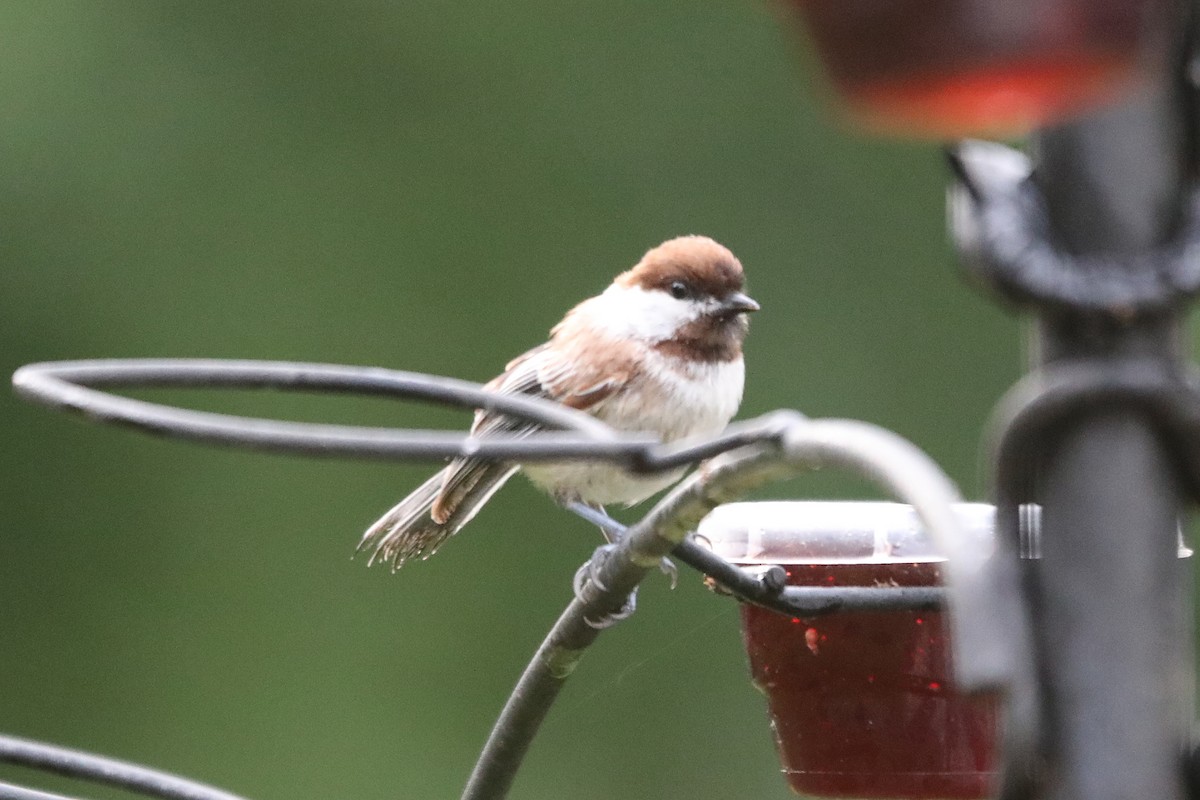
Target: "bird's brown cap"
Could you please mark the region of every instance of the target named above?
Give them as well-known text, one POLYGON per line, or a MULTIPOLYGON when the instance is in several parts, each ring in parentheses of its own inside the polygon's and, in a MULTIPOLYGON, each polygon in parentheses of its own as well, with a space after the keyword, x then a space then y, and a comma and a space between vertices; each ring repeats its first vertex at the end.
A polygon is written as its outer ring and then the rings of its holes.
POLYGON ((741 291, 744 285, 744 274, 742 265, 729 249, 706 236, 690 235, 671 239, 648 251, 634 267, 615 278, 616 285, 646 289, 669 290, 673 283, 682 281, 698 293, 719 298, 741 291))

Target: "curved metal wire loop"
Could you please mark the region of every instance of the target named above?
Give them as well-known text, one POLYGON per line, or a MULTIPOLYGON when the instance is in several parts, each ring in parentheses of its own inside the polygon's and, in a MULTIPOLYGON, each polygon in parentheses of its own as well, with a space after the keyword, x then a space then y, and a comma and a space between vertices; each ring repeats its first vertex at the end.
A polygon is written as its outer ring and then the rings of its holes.
MULTIPOLYGON (((1035 370, 1013 386, 1001 400, 991 426, 992 430, 995 496, 1011 506, 1028 499, 1030 467, 1046 436, 1065 419, 1082 408, 1121 404, 1137 406, 1164 433, 1168 444, 1185 466, 1185 474, 1193 493, 1200 498, 1200 386, 1195 375, 1182 375, 1167 365, 1143 360, 1118 363, 1081 360, 1035 370)), ((1011 536, 1016 530, 1010 526, 1005 532, 1011 536)))
POLYGON ((96 422, 128 426, 149 433, 214 444, 305 455, 392 459, 438 459, 475 454, 505 458, 518 454, 524 459, 537 460, 594 448, 619 461, 653 442, 644 437, 624 437, 586 414, 538 398, 490 393, 477 384, 436 376, 374 368, 305 363, 176 359, 133 359, 41 363, 24 366, 13 374, 13 385, 18 395, 52 408, 79 413, 96 422), (567 433, 545 433, 535 443, 497 437, 483 444, 460 432, 385 429, 277 421, 182 409, 109 394, 94 387, 113 388, 187 387, 272 389, 309 392, 324 391, 421 399, 466 409, 489 408, 567 433))
POLYGON ((1200 383, 1194 375, 1182 375, 1164 364, 1142 360, 1115 363, 1081 360, 1038 369, 1014 385, 999 403, 991 425, 993 445, 993 494, 996 504, 996 536, 1003 555, 1014 560, 1022 550, 1020 518, 1022 503, 1034 500, 1030 495, 1032 477, 1039 453, 1061 422, 1087 407, 1132 406, 1139 408, 1157 429, 1180 462, 1192 497, 1200 501, 1200 383))
MULTIPOLYGON (((79 413, 97 422, 127 426, 150 433, 208 443, 306 455, 401 459, 442 459, 456 456, 533 461, 568 457, 610 460, 633 469, 660 470, 694 463, 739 447, 777 440, 800 416, 784 412, 733 425, 719 437, 665 444, 643 437, 622 435, 590 416, 542 399, 492 393, 477 384, 438 376, 376 368, 311 363, 182 359, 131 359, 54 362, 23 366, 13 376, 13 385, 21 396, 53 408, 79 413), (563 432, 548 431, 521 438, 498 436, 478 441, 461 432, 369 428, 276 421, 188 410, 112 395, 99 388, 168 387, 270 389, 351 393, 425 400, 466 409, 488 408, 517 416, 563 432)), ((683 562, 692 564, 742 599, 787 614, 819 614, 838 609, 887 607, 926 608, 941 602, 941 591, 869 592, 860 597, 852 590, 781 588, 764 584, 761 578, 683 541, 677 553, 683 562)))
MULTIPOLYGON (((185 359, 133 359, 56 362, 27 365, 14 374, 13 383, 20 395, 53 408, 80 413, 98 422, 126 425, 145 432, 209 443, 308 455, 391 458, 443 458, 460 455, 531 460, 569 456, 613 460, 636 469, 664 469, 699 460, 762 438, 763 430, 756 423, 734 425, 725 435, 710 440, 662 445, 655 440, 624 436, 589 415, 537 398, 495 394, 474 383, 438 376, 377 368, 308 363, 185 359), (351 393, 423 400, 468 409, 487 407, 568 432, 565 436, 547 432, 525 438, 472 440, 463 432, 375 429, 265 420, 181 409, 113 395, 97 388, 131 388, 176 387, 257 389, 351 393)), ((684 541, 675 555, 711 577, 740 599, 783 613, 812 615, 859 608, 928 608, 941 603, 942 592, 935 588, 900 591, 841 588, 806 590, 795 587, 780 591, 766 586, 759 577, 684 541)))
MULTIPOLYGON (((173 359, 132 359, 55 362, 28 365, 15 372, 12 382, 21 396, 54 408, 80 413, 95 421, 129 426, 147 432, 209 443, 310 455, 394 458, 445 458, 459 455, 503 459, 601 458, 645 470, 665 469, 696 462, 734 448, 773 437, 774 431, 760 422, 740 423, 714 439, 664 445, 644 437, 625 437, 588 415, 542 399, 491 393, 479 385, 445 377, 383 369, 307 363, 173 359), (568 436, 545 432, 530 437, 475 440, 459 432, 378 429, 285 422, 186 410, 113 395, 97 388, 188 387, 328 391, 420 399, 468 409, 487 407, 569 432, 568 436)), ((939 589, 900 592, 837 590, 772 589, 750 573, 684 542, 679 545, 679 557, 688 564, 704 562, 704 571, 741 599, 787 614, 819 614, 841 609, 888 607, 926 608, 941 602, 939 589)))
MULTIPOLYGON (((169 773, 111 758, 56 745, 0 734, 0 762, 29 767, 70 777, 110 785, 135 793, 168 800, 245 800, 240 796, 169 773)), ((60 795, 42 792, 8 784, 0 784, 0 800, 71 800, 60 795)))
POLYGON ((48 407, 81 414, 95 422, 125 426, 158 435, 225 446, 315 456, 395 460, 442 460, 461 456, 529 462, 579 458, 604 459, 636 471, 661 471, 692 464, 757 440, 761 434, 753 424, 735 424, 716 437, 663 444, 653 437, 618 432, 587 414, 535 397, 497 394, 473 383, 439 376, 368 367, 288 362, 187 359, 118 359, 39 363, 23 366, 13 374, 13 386, 20 396, 48 407), (495 436, 477 440, 462 432, 362 427, 291 422, 187 410, 109 394, 93 387, 268 388, 295 391, 326 391, 419 399, 468 409, 487 408, 539 423, 552 430, 525 437, 495 436))

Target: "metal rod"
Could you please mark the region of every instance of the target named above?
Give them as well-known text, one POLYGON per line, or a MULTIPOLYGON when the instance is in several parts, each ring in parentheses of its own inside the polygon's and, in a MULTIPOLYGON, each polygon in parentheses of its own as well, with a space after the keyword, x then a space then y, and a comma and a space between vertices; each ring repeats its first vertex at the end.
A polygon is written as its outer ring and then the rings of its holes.
MULTIPOLYGON (((1039 795, 1058 800, 1182 799, 1181 758, 1187 733, 1182 708, 1191 709, 1189 633, 1181 627, 1183 595, 1177 557, 1176 526, 1183 496, 1181 482, 1161 436, 1140 408, 1105 406, 1081 410, 1051 433, 1039 464, 1034 465, 1036 499, 1043 505, 1041 561, 1029 562, 1028 581, 1042 694, 1040 749, 1047 777, 1039 795)), ((1164 76, 1160 84, 1117 109, 1038 135, 1035 181, 1044 196, 1054 243, 1068 253, 1122 256, 1155 250, 1176 230, 1185 186, 1181 123, 1172 82, 1164 76)), ((1063 311, 1044 311, 1039 319, 1037 360, 1046 365, 1073 359, 1144 359, 1172 367, 1181 355, 1179 317, 1172 312, 1121 319, 1119 315, 1063 311)), ((1130 268, 1154 265, 1142 259, 1129 259, 1130 268)))
POLYGON ((671 551, 671 555, 714 580, 718 585, 742 601, 793 617, 811 617, 840 612, 892 610, 929 610, 943 607, 947 597, 943 588, 931 586, 917 587, 807 587, 782 585, 783 578, 771 578, 770 571, 760 575, 730 563, 699 543, 689 536, 671 551))
POLYGON ((74 798, 58 794, 23 787, 0 781, 0 800, 81 800, 78 798, 74 798))
POLYGON ((691 464, 775 435, 774 415, 732 424, 717 436, 685 439, 665 445, 652 436, 619 432, 587 414, 538 397, 491 392, 477 384, 440 376, 368 367, 308 363, 198 359, 115 359, 38 363, 20 367, 11 378, 17 395, 52 408, 80 414, 95 422, 124 426, 143 432, 202 443, 289 454, 388 460, 441 460, 461 456, 530 462, 586 457, 618 463, 634 471, 661 471, 691 464), (195 387, 353 393, 423 400, 467 409, 490 408, 543 426, 536 435, 473 437, 461 432, 314 424, 245 417, 183 409, 115 395, 95 388, 195 387))
MULTIPOLYGON (((715 591, 727 593, 742 601, 789 616, 809 617, 844 611, 913 610, 928 610, 941 608, 945 601, 945 590, 937 586, 907 587, 883 587, 828 586, 822 587, 788 586, 786 570, 776 564, 756 571, 732 564, 701 543, 696 535, 690 533, 671 550, 671 555, 709 578, 715 591)), ((628 533, 629 527, 584 504, 573 503, 566 506, 567 510, 601 528, 607 537, 611 532, 619 537, 628 533)))
MULTIPOLYGON (((29 364, 17 369, 12 378, 18 394, 57 407, 99 416, 102 422, 108 416, 119 417, 123 407, 113 401, 121 399, 78 390, 82 387, 169 387, 271 389, 294 391, 329 391, 404 398, 420 398, 469 410, 478 408, 493 409, 554 428, 585 433, 601 439, 613 438, 613 430, 587 415, 559 404, 533 397, 491 392, 474 383, 442 376, 370 367, 294 362, 200 359, 100 359, 29 364)), ((140 424, 135 413, 125 422, 140 424)))
POLYGON ((245 800, 240 796, 178 776, 116 759, 45 743, 0 734, 0 762, 30 767, 71 777, 103 783, 148 796, 173 800, 245 800))

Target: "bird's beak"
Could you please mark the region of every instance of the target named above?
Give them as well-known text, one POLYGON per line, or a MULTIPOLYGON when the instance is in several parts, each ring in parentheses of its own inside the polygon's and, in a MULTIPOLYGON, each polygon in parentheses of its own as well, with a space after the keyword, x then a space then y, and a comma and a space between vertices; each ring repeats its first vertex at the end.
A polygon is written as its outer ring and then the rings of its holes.
POLYGON ((757 302, 747 295, 741 292, 733 292, 725 297, 722 302, 722 312, 729 314, 733 314, 753 312, 760 310, 760 306, 757 302))

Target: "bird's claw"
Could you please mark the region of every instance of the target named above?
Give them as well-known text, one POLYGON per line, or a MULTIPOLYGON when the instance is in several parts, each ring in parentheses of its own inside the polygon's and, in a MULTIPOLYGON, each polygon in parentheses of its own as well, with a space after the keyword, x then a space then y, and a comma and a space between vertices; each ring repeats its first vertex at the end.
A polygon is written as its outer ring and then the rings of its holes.
POLYGON ((660 571, 669 579, 671 589, 674 590, 678 584, 679 576, 679 570, 675 563, 669 558, 664 556, 661 560, 659 566, 660 571))
POLYGON ((585 624, 594 629, 601 630, 608 628, 632 616, 636 609, 636 588, 628 597, 621 608, 595 618, 584 616, 583 620, 585 624))
MULTIPOLYGON (((590 580, 601 592, 608 591, 599 577, 599 568, 615 548, 616 544, 606 544, 597 548, 590 559, 578 568, 573 579, 573 590, 576 598, 582 602, 586 602, 582 592, 590 580)), ((629 596, 621 608, 595 619, 584 616, 584 623, 595 629, 605 629, 631 616, 636 609, 636 588, 629 596)))

